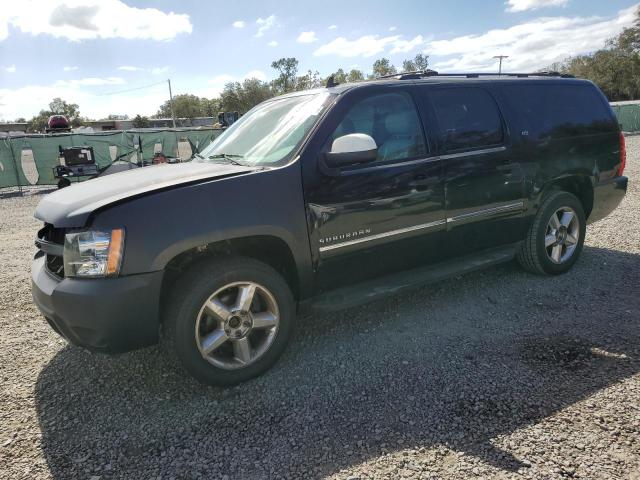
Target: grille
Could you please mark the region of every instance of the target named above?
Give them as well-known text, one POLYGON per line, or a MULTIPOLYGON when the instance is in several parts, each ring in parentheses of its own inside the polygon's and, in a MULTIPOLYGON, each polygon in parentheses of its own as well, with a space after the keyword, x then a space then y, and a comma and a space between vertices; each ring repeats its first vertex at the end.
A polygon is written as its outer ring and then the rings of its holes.
POLYGON ((50 255, 46 255, 46 268, 52 273, 57 276, 61 278, 64 276, 64 269, 63 258, 58 256, 50 255))
MULTIPOLYGON (((65 233, 65 229, 61 228, 57 228, 50 224, 45 223, 44 227, 38 232, 38 237, 44 240, 62 245, 64 244, 65 233)), ((45 264, 48 271, 61 278, 64 276, 64 269, 63 258, 60 256, 50 254, 46 254, 46 259, 45 264)))

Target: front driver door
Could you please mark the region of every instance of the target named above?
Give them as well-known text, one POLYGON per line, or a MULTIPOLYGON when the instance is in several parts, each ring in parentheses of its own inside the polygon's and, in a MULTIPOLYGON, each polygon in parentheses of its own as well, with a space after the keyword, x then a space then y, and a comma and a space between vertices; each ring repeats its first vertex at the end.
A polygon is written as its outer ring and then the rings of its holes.
POLYGON ((311 149, 314 158, 303 158, 303 179, 313 261, 319 290, 324 291, 425 263, 438 256, 438 247, 445 228, 443 179, 441 162, 429 147, 429 142, 424 133, 423 120, 416 106, 410 85, 399 88, 380 87, 361 89, 346 93, 326 119, 316 137, 317 149, 311 149), (328 175, 321 173, 318 154, 329 150, 334 139, 350 133, 365 133, 376 141, 378 152, 377 160, 360 166, 345 168, 337 175, 328 175))

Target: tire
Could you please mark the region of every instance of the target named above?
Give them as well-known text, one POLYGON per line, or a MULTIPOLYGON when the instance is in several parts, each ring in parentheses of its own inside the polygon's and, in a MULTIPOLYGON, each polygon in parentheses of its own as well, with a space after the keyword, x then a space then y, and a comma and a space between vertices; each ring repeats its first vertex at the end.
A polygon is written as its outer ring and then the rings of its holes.
POLYGON ((556 191, 549 194, 543 201, 536 215, 533 223, 517 255, 517 260, 524 269, 533 273, 547 275, 557 275, 567 272, 578 259, 582 250, 586 231, 586 219, 583 207, 579 199, 571 193, 560 191, 556 191), (553 221, 552 216, 559 220, 565 219, 566 226, 561 222, 553 221), (566 220, 571 217, 564 215, 574 213, 571 221, 566 220), (560 227, 554 229, 552 223, 560 227), (555 243, 551 243, 553 237, 555 237, 555 243), (577 242, 575 237, 577 233, 577 242))
POLYGON ((231 385, 246 381, 263 373, 276 362, 286 347, 292 331, 295 314, 294 300, 287 283, 273 268, 259 261, 242 257, 207 260, 186 272, 174 285, 163 319, 162 342, 169 353, 174 355, 187 372, 201 382, 210 385, 231 385), (249 292, 254 288, 253 299, 248 309, 237 307, 242 304, 240 292, 249 292), (207 354, 206 349, 213 347, 212 351, 207 354), (209 302, 214 297, 215 303, 209 302))

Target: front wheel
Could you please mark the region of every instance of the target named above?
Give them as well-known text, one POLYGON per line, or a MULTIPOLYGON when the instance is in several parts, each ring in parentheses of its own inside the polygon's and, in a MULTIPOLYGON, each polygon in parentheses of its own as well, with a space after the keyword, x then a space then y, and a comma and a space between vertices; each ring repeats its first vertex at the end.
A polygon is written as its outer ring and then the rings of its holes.
POLYGON ((289 287, 281 276, 269 266, 255 260, 246 258, 209 260, 188 273, 175 284, 164 321, 163 336, 168 348, 174 353, 187 371, 203 383, 214 385, 231 385, 247 380, 261 374, 275 363, 285 348, 291 333, 295 312, 293 299, 289 287))
POLYGON ((520 264, 527 270, 534 273, 555 275, 564 273, 570 269, 577 260, 582 250, 586 231, 586 219, 583 207, 579 199, 569 192, 553 192, 543 201, 517 257, 520 264))

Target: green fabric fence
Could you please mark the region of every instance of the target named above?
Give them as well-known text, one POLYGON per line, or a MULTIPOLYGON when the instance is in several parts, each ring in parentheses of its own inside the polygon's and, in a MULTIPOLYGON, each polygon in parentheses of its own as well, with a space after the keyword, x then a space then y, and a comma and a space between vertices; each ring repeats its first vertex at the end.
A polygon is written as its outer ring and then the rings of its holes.
POLYGON ((221 133, 221 129, 197 128, 198 129, 154 130, 147 129, 86 134, 81 133, 11 136, 0 137, 0 188, 36 185, 55 185, 57 181, 53 175, 53 168, 59 164, 59 147, 86 146, 93 147, 96 163, 100 167, 106 167, 118 160, 135 161, 140 137, 142 146, 142 159, 150 163, 155 153, 161 153, 168 157, 176 157, 185 160, 190 159, 193 154, 199 152, 221 133))
POLYGON ((622 130, 625 132, 640 132, 640 103, 613 103, 611 106, 617 118, 622 130))

